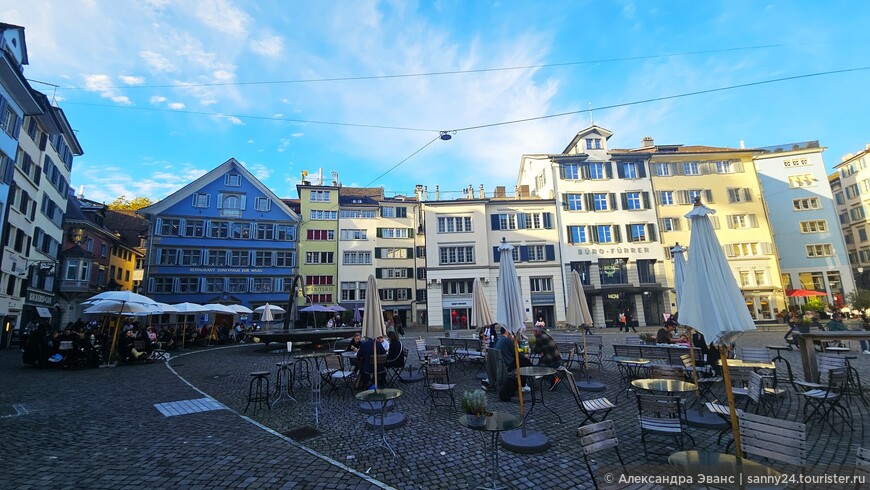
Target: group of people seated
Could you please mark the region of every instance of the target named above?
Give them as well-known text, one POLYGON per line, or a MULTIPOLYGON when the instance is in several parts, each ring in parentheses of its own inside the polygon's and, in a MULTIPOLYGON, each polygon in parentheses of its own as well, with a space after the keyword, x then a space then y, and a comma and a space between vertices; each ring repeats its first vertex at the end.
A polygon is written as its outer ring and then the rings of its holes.
POLYGON ((108 340, 102 332, 83 322, 77 327, 72 323, 67 324, 63 330, 52 330, 49 324, 29 325, 21 332, 20 341, 23 363, 37 367, 53 367, 66 368, 77 365, 81 365, 89 367, 97 367, 106 356, 105 348, 108 344, 108 340))
MULTIPOLYGON (((556 369, 561 366, 562 356, 554 339, 547 333, 543 322, 538 322, 533 326, 534 340, 530 349, 524 348, 525 340, 520 338, 515 342, 514 335, 502 326, 495 324, 480 331, 485 346, 498 351, 505 368, 508 373, 514 372, 517 368, 517 361, 520 368, 534 365, 556 369), (537 356, 537 364, 532 363, 530 352, 537 356)), ((484 388, 498 390, 500 399, 504 401, 508 400, 516 393, 517 387, 516 383, 507 380, 512 379, 509 375, 501 386, 493 386, 489 379, 483 380, 484 388)), ((558 376, 554 375, 546 378, 550 385, 550 390, 554 389, 562 381, 558 376)), ((523 391, 530 391, 529 380, 522 376, 523 391)))
POLYGON ((380 336, 375 339, 368 338, 363 340, 360 333, 356 333, 346 348, 346 351, 355 352, 356 356, 353 370, 358 376, 356 385, 358 389, 368 389, 374 385, 374 355, 386 355, 386 362, 382 365, 378 363, 378 385, 380 386, 386 378, 386 369, 393 367, 403 367, 406 361, 403 347, 398 333, 394 330, 389 330, 386 337, 380 336))

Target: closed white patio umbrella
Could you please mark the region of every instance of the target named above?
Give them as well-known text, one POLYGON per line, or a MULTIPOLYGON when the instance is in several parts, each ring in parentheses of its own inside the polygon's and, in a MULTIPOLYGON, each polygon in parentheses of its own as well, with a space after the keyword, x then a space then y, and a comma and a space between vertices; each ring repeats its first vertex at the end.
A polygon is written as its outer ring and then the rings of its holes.
POLYGON ((472 302, 471 325, 479 328, 491 326, 494 322, 492 313, 485 296, 482 283, 480 278, 475 278, 473 283, 472 302))
POLYGON ((681 306, 681 295, 683 290, 685 278, 685 270, 687 266, 685 255, 686 249, 678 243, 671 249, 674 265, 674 286, 678 313, 681 306))
MULTIPOLYGON (((589 325, 593 326, 593 320, 579 273, 575 269, 570 276, 568 301, 566 315, 566 323, 573 326, 578 327, 589 325)), ((584 330, 583 337, 583 346, 584 368, 586 375, 586 381, 580 381, 574 382, 579 389, 586 391, 604 391, 607 387, 602 383, 592 380, 589 372, 588 357, 588 352, 586 340, 586 334, 584 330)))
MULTIPOLYGON (((374 275, 369 275, 367 282, 365 304, 362 322, 361 337, 375 339, 386 335, 386 328, 383 316, 381 304, 376 282, 374 275)), ((377 346, 377 345, 374 345, 373 359, 374 363, 374 382, 375 390, 378 390, 377 346)))

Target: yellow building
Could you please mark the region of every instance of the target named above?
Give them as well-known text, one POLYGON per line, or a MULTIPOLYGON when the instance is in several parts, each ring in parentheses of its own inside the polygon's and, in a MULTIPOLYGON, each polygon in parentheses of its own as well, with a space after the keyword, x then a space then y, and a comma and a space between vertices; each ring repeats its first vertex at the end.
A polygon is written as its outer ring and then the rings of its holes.
POLYGON ((331 185, 322 185, 322 177, 319 184, 304 179, 297 187, 300 202, 299 249, 299 273, 302 277, 305 285, 306 304, 320 304, 327 305, 336 304, 338 300, 337 289, 338 263, 338 242, 339 186, 336 181, 331 185))
MULTIPOLYGON (((785 304, 780 272, 773 236, 753 159, 754 150, 701 146, 655 145, 652 138, 644 138, 643 147, 629 151, 649 154, 651 176, 662 243, 669 249, 677 243, 687 247, 690 239, 690 224, 684 216, 691 208, 694 198, 699 195, 703 203, 716 210, 716 214, 710 218, 752 316, 758 321, 772 321, 785 304)), ((668 276, 668 284, 673 284, 673 266, 669 252, 665 269, 668 276)), ((671 306, 676 308, 676 301, 672 294, 671 306)), ((691 250, 687 255, 691 261, 691 250)))

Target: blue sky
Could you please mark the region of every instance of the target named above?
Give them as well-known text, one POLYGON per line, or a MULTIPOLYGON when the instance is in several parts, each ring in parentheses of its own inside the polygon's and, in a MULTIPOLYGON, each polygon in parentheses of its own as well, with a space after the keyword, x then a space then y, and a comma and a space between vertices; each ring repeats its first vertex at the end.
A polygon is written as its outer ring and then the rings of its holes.
MULTIPOLYGON (((30 79, 57 84, 59 88, 34 83, 34 87, 57 97, 77 132, 86 154, 75 161, 71 183, 93 200, 110 201, 120 195, 160 199, 233 156, 241 161, 280 197, 295 197, 301 170, 337 172, 343 185, 384 185, 388 195, 413 192, 414 184, 440 185, 444 197, 456 197, 465 186, 514 186, 522 153, 558 153, 589 120, 588 113, 457 133, 451 141, 437 140, 380 179, 372 181, 447 130, 547 115, 770 79, 870 65, 865 29, 870 7, 863 2, 745 1, 710 2, 502 1, 412 1, 70 0, 0 0, 0 21, 25 26, 30 59, 24 73, 30 79), (207 84, 389 75, 552 64, 634 57, 652 58, 454 75, 326 82, 217 85, 207 84), (415 128, 429 131, 405 131, 285 121, 280 119, 415 128), (778 46, 677 56, 667 54, 766 45, 778 46)), ((829 168, 869 142, 870 70, 791 81, 594 112, 594 122, 613 131, 610 148, 638 147, 643 136, 653 136, 657 143, 762 146, 817 139, 829 149, 824 155, 829 168)))

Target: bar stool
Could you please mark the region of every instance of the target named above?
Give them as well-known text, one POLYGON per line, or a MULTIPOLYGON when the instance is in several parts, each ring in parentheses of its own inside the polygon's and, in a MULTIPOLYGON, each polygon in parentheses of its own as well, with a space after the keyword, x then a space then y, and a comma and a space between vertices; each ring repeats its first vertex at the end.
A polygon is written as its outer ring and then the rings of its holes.
POLYGON ((244 411, 246 412, 251 403, 254 403, 254 410, 256 410, 263 401, 269 409, 271 408, 269 399, 270 383, 269 379, 270 373, 269 371, 256 371, 250 373, 251 379, 249 386, 249 390, 247 398, 247 403, 244 411))

